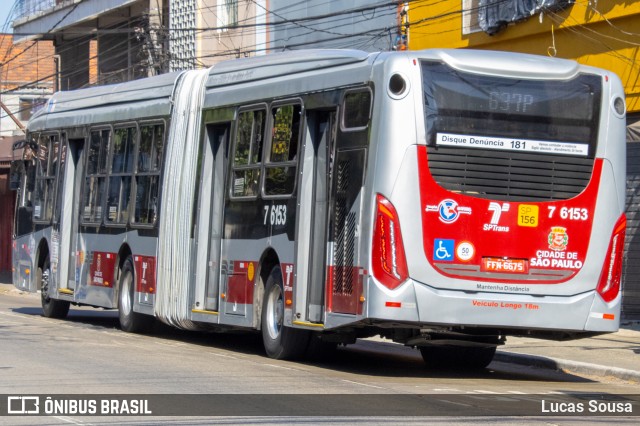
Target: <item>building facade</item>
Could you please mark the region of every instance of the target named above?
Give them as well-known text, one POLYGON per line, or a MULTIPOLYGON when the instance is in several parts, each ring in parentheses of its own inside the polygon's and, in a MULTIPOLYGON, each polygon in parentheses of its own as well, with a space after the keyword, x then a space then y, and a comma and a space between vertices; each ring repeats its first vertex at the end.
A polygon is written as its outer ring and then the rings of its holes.
POLYGON ((348 2, 310 0, 294 2, 283 0, 270 0, 268 17, 269 27, 269 50, 276 51, 315 48, 328 48, 357 49, 370 52, 393 50, 398 44, 398 6, 391 2, 375 2, 364 0, 355 0, 348 2))
POLYGON ((46 101, 56 88, 56 73, 54 51, 52 42, 22 43, 14 44, 12 35, 0 35, 0 271, 8 271, 11 267, 11 227, 13 216, 14 193, 9 190, 8 177, 10 163, 13 158, 12 147, 13 142, 24 138, 24 127, 29 119, 46 101))
POLYGON ((18 0, 19 7, 12 25, 16 42, 39 40, 50 40, 55 47, 55 53, 59 59, 60 90, 70 90, 97 84, 106 84, 131 80, 165 72, 168 62, 163 55, 163 37, 167 15, 162 0, 18 0))

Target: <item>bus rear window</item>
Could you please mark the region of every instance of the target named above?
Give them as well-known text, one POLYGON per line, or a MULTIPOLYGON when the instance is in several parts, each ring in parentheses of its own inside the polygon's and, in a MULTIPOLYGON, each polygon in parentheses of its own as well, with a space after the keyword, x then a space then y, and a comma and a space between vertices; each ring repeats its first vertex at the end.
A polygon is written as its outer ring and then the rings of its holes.
POLYGON ((548 80, 498 77, 460 72, 440 62, 422 61, 422 69, 425 116, 430 145, 443 145, 473 148, 516 150, 531 150, 535 152, 593 157, 597 135, 601 93, 601 78, 594 75, 581 74, 570 80, 548 80))

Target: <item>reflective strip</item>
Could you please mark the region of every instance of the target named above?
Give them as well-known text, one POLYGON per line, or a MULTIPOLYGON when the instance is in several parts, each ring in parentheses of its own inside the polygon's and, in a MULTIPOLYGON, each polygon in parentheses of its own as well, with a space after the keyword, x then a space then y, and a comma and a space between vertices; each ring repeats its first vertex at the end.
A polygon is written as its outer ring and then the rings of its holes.
POLYGON ((590 312, 590 317, 600 319, 611 320, 615 320, 615 316, 614 314, 600 313, 592 312, 591 314, 590 312))
POLYGON ((303 321, 293 321, 294 326, 295 325, 298 325, 308 327, 320 328, 324 328, 324 324, 314 323, 307 322, 303 321))
POLYGON ((211 311, 196 309, 192 309, 191 312, 194 313, 200 314, 215 315, 219 315, 219 312, 215 311, 211 311))

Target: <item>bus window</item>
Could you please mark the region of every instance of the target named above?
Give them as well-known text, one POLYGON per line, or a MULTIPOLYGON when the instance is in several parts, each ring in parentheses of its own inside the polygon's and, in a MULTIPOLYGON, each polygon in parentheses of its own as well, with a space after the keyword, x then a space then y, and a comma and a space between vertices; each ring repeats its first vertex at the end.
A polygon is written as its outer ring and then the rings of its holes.
POLYGON ((63 199, 62 199, 64 184, 65 167, 66 163, 67 151, 67 146, 64 137, 60 146, 60 157, 56 183, 56 199, 54 209, 54 215, 53 219, 54 223, 59 223, 63 199))
POLYGON ((125 128, 119 128, 114 130, 112 159, 110 171, 108 195, 107 200, 107 223, 118 223, 122 224, 128 222, 128 216, 130 199, 131 185, 134 157, 134 145, 137 135, 137 130, 134 126, 125 128))
POLYGON ((135 202, 135 208, 133 222, 137 224, 142 224, 150 225, 155 224, 157 217, 159 192, 158 194, 160 168, 164 147, 164 124, 153 124, 140 126, 140 140, 137 161, 137 167, 135 181, 136 185, 135 202))
POLYGON ((292 194, 294 190, 295 184, 297 165, 297 153, 299 141, 301 109, 301 105, 283 105, 272 108, 272 114, 273 126, 270 152, 268 165, 265 166, 265 181, 264 190, 266 196, 279 196, 292 194))
POLYGON ((342 126, 343 130, 361 130, 367 127, 370 118, 372 94, 369 90, 346 92, 343 102, 342 115, 342 126))
POLYGON ((38 150, 36 154, 36 165, 37 163, 34 199, 34 220, 39 221, 50 221, 52 217, 55 186, 55 179, 58 167, 59 139, 57 134, 53 135, 41 135, 38 140, 38 150))
POLYGON ((264 138, 266 115, 265 110, 253 110, 240 112, 237 122, 235 149, 233 165, 233 171, 232 188, 231 193, 233 197, 254 197, 258 195, 260 178, 260 168, 264 138))
POLYGON ((106 162, 110 132, 109 128, 101 130, 95 130, 91 132, 91 137, 88 155, 83 201, 82 205, 83 209, 82 219, 83 223, 100 223, 102 219, 102 201, 105 188, 106 174, 106 162))

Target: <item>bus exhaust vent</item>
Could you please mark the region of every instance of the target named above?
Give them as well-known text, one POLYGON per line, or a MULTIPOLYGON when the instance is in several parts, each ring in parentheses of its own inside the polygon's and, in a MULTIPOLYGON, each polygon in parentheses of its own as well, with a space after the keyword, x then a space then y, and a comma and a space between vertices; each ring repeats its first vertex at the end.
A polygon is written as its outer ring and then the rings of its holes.
POLYGON ((336 186, 335 215, 333 219, 333 238, 334 244, 333 263, 334 267, 333 284, 333 295, 353 295, 355 278, 354 275, 355 241, 356 214, 350 211, 347 194, 352 180, 350 177, 351 162, 347 159, 339 162, 337 168, 336 181, 336 186))
POLYGON ((525 152, 489 151, 452 147, 433 147, 427 146, 429 170, 435 181, 447 190, 481 198, 509 201, 537 201, 564 200, 576 196, 586 188, 592 174, 594 159, 562 155, 537 154, 525 152))

